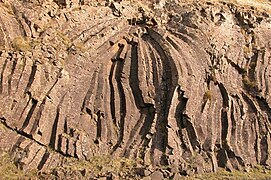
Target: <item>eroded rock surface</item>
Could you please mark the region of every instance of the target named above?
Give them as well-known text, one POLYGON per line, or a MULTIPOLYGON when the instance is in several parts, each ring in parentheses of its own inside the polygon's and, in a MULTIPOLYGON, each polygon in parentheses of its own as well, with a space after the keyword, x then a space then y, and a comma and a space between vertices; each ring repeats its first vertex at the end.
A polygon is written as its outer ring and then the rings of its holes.
MULTIPOLYGON (((11 151, 17 165, 23 168, 45 170, 61 165, 63 157, 73 157, 83 160, 99 155, 109 155, 131 159, 142 159, 141 163, 152 169, 161 166, 167 166, 176 173, 189 174, 215 171, 220 167, 230 170, 242 170, 259 164, 267 166, 271 166, 271 123, 271 97, 270 93, 271 81, 271 21, 268 12, 249 7, 242 7, 227 3, 179 3, 175 1, 162 1, 156 4, 140 2, 132 3, 125 1, 113 2, 81 1, 77 0, 38 2, 40 1, 0 1, 0 117, 2 125, 0 131, 1 138, 0 143, 2 149, 11 151)), ((152 176, 172 176, 171 172, 155 172, 152 176)))

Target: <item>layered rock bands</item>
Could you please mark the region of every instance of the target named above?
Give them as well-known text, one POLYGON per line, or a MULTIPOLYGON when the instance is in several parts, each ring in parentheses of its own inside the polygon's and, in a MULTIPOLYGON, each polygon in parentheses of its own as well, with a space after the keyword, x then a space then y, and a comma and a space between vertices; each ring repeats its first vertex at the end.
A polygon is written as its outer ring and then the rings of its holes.
POLYGON ((85 160, 98 155, 109 155, 131 159, 141 159, 143 164, 153 167, 162 166, 177 167, 179 171, 208 172, 216 171, 218 167, 241 170, 258 164, 271 166, 271 94, 271 28, 270 13, 250 7, 241 7, 228 3, 184 3, 168 1, 152 4, 123 2, 59 1, 1 1, 0 6, 0 101, 1 136, 0 143, 2 149, 9 150, 18 166, 28 170, 34 168, 45 170, 59 165, 64 157, 72 157, 85 160))

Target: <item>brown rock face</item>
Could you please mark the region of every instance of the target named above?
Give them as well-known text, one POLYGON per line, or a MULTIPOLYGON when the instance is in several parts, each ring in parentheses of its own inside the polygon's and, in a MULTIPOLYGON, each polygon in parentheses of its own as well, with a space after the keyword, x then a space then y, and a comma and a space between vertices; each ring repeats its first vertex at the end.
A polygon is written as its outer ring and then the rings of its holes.
MULTIPOLYGON (((154 167, 165 165, 185 174, 216 171, 218 167, 241 170, 258 164, 271 166, 271 91, 271 20, 269 14, 249 7, 243 8, 227 3, 191 3, 185 4, 169 1, 157 3, 148 8, 138 3, 118 2, 74 1, 9 1, 0 2, 0 113, 1 124, 0 133, 0 147, 5 150, 10 150, 16 163, 23 168, 44 170, 61 165, 63 157, 73 157, 85 160, 98 155, 112 155, 112 157, 125 157, 131 159, 141 159, 143 164, 154 167)), ((158 172, 154 176, 162 177, 162 173, 158 172)))

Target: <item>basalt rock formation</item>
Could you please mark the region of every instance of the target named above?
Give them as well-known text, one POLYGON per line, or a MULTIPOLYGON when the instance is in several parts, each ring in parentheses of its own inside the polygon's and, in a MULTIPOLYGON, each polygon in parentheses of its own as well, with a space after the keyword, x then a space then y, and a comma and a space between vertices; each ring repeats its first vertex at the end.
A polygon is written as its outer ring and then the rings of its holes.
POLYGON ((151 169, 166 166, 175 171, 184 174, 212 172, 219 168, 243 170, 258 165, 271 166, 271 19, 268 11, 255 7, 241 6, 228 2, 192 2, 184 3, 176 1, 144 2, 121 1, 117 2, 71 0, 37 1, 2 1, 0 5, 0 101, 1 136, 0 145, 2 150, 8 150, 18 166, 26 170, 35 168, 44 171, 61 165, 63 158, 72 157, 82 160, 87 160, 94 156, 109 155, 113 158, 120 157, 136 160, 140 159, 142 164, 151 169))

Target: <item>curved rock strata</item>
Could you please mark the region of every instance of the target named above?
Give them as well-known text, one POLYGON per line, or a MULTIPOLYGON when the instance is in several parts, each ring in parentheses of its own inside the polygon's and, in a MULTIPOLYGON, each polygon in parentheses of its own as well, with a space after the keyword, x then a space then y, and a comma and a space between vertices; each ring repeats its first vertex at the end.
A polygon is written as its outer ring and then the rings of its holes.
POLYGON ((128 2, 99 3, 84 1, 47 1, 43 3, 20 1, 0 2, 0 101, 1 137, 0 144, 3 149, 10 150, 17 165, 25 169, 35 168, 44 170, 61 165, 63 157, 73 157, 85 160, 98 155, 109 155, 131 159, 141 159, 143 164, 152 167, 163 166, 176 167, 182 174, 209 172, 215 171, 220 167, 230 170, 240 170, 258 165, 271 166, 271 123, 271 97, 270 93, 271 77, 271 27, 270 14, 250 7, 240 7, 227 3, 192 3, 184 4, 171 1, 154 5, 153 11, 136 3, 130 6, 128 2))

